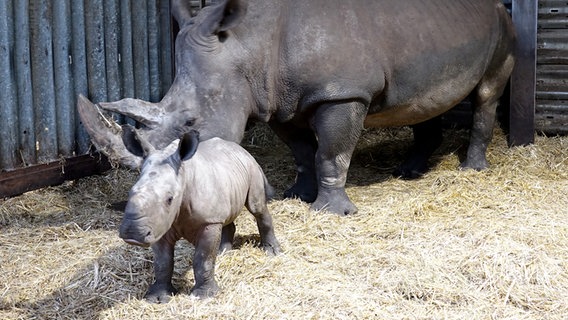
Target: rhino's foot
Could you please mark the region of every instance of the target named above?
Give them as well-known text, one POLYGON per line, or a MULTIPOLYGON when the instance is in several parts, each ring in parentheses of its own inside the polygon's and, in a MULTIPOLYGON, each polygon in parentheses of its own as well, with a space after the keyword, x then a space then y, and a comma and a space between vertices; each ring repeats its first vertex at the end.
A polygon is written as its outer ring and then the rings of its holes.
POLYGON ((198 286, 197 284, 192 290, 190 295, 195 297, 202 298, 207 298, 214 297, 220 290, 215 280, 211 280, 198 286))
POLYGON ((393 173, 393 176, 402 178, 403 179, 416 179, 422 176, 428 171, 428 167, 426 159, 416 157, 414 158, 410 158, 405 161, 396 168, 393 173))
POLYGON ((318 196, 315 202, 313 202, 310 208, 316 211, 322 211, 322 210, 342 216, 353 214, 357 213, 358 209, 349 199, 346 193, 344 188, 321 188, 318 194, 318 196))
POLYGON ((144 297, 148 302, 155 303, 166 303, 170 301, 171 297, 178 293, 177 289, 170 283, 166 284, 161 284, 155 283, 151 285, 144 297))
POLYGON ((284 198, 292 198, 292 199, 296 198, 308 203, 311 203, 315 201, 317 197, 317 189, 315 186, 297 183, 290 188, 291 189, 286 190, 284 194, 284 198))
POLYGON ((276 239, 272 239, 270 240, 266 240, 268 241, 262 243, 261 246, 262 248, 268 255, 273 256, 277 255, 281 253, 281 249, 279 244, 277 240, 276 239))
POLYGON ((233 249, 233 246, 231 242, 224 242, 226 243, 221 243, 218 250, 218 254, 222 254, 233 249))
POLYGON ((460 169, 473 169, 479 171, 483 170, 489 167, 487 160, 483 158, 484 159, 474 159, 476 160, 467 159, 463 162, 460 165, 460 169))

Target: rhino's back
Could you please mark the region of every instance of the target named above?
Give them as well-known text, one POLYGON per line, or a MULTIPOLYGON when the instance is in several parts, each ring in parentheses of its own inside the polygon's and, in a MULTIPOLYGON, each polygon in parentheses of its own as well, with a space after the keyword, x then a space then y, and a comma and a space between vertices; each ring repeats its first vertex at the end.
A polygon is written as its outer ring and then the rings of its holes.
POLYGON ((281 88, 279 100, 282 104, 281 116, 295 113, 296 104, 301 108, 331 100, 356 99, 366 101, 371 107, 371 113, 384 111, 393 108, 413 106, 412 113, 420 118, 422 114, 430 114, 441 105, 453 105, 470 92, 485 72, 502 31, 502 18, 496 8, 501 5, 499 0, 428 0, 403 1, 397 0, 367 1, 363 0, 321 0, 315 1, 289 0, 275 3, 281 7, 281 17, 271 19, 278 25, 269 27, 280 35, 272 46, 278 48, 277 72, 278 84, 281 88), (423 103, 423 109, 414 110, 423 103))

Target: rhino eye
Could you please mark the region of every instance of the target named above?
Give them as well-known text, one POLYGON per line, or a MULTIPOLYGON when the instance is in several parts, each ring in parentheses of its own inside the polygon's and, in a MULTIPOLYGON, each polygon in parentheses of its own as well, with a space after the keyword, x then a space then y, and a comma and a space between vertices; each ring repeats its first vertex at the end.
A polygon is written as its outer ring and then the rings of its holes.
POLYGON ((169 206, 172 204, 173 198, 174 197, 168 197, 166 201, 166 204, 169 206))
POLYGON ((191 119, 187 120, 184 124, 184 126, 189 127, 193 126, 195 122, 195 119, 191 119))

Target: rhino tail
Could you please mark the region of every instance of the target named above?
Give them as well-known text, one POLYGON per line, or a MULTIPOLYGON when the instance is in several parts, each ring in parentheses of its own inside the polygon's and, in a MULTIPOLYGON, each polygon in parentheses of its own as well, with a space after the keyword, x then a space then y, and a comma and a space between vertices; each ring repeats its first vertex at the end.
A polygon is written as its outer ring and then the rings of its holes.
POLYGON ((268 180, 264 174, 263 173, 264 187, 266 200, 267 202, 274 199, 276 194, 275 190, 270 184, 268 181, 268 180))

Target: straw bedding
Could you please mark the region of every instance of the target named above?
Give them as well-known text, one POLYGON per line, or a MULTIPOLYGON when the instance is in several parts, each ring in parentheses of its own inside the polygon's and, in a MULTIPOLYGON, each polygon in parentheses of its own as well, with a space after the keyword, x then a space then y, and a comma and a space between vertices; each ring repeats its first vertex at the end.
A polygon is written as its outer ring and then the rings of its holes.
MULTIPOLYGON (((182 292, 167 305, 152 305, 141 299, 152 279, 152 255, 150 250, 127 245, 116 235, 122 216, 120 207, 136 177, 136 172, 120 169, 0 201, 0 319, 395 319, 566 319, 568 313, 568 137, 537 137, 535 145, 507 149, 504 135, 498 129, 488 152, 491 168, 482 172, 456 169, 468 137, 464 131, 448 130, 443 147, 432 159, 432 170, 419 180, 406 181, 389 176, 411 142, 411 133, 407 128, 366 132, 359 143, 349 172, 347 192, 359 209, 358 214, 344 218, 309 210, 308 205, 299 201, 276 199, 268 205, 274 217, 276 233, 285 252, 277 257, 268 257, 258 248, 259 238, 252 215, 245 212, 237 220, 236 249, 217 257, 216 276, 223 291, 214 299, 197 300, 187 295, 194 281, 191 266, 192 246, 182 241, 177 244, 174 283, 182 292)), ((248 135, 244 144, 257 159, 280 195, 293 180, 293 163, 289 151, 266 130, 262 128, 248 135)))

